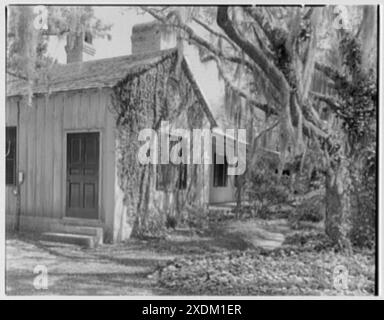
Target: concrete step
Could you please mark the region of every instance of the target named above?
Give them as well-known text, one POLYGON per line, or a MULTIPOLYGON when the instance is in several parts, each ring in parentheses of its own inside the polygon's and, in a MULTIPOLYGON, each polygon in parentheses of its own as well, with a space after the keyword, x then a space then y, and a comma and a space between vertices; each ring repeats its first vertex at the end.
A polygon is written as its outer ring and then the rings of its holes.
POLYGON ((73 234, 90 236, 94 237, 95 245, 99 245, 103 244, 103 228, 99 227, 80 226, 76 225, 68 224, 63 224, 54 229, 53 232, 68 234, 73 234))
POLYGON ((75 234, 67 233, 63 233, 47 232, 42 234, 41 239, 45 241, 56 242, 71 244, 73 244, 88 248, 94 248, 97 244, 94 236, 88 235, 75 234))

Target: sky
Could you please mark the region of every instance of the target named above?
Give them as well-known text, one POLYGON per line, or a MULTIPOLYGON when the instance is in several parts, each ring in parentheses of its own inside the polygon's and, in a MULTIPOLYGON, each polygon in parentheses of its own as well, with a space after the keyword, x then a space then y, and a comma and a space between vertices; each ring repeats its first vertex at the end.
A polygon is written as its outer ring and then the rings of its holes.
MULTIPOLYGON (((153 17, 148 14, 139 13, 135 7, 104 7, 94 7, 95 16, 100 19, 106 24, 113 24, 111 31, 111 40, 103 39, 94 39, 93 44, 96 51, 95 55, 90 60, 99 59, 131 54, 131 30, 134 25, 140 23, 154 21, 153 17)), ((191 69, 198 83, 200 88, 212 109, 216 109, 221 105, 224 93, 223 83, 218 80, 218 75, 217 70, 213 63, 202 64, 199 59, 198 52, 195 47, 186 44, 184 47, 184 54, 188 61, 191 69)), ((59 41, 55 37, 51 37, 48 44, 48 53, 60 63, 66 63, 65 40, 59 41)), ((174 44, 168 44, 162 49, 166 49, 174 44)))

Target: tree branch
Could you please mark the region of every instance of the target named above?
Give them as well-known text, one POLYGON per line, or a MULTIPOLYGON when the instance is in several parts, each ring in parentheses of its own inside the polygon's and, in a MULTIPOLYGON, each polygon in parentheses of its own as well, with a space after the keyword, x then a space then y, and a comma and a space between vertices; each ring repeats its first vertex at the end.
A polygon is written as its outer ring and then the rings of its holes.
MULTIPOLYGON (((66 33, 70 32, 70 28, 66 28, 62 30, 56 31, 58 30, 54 30, 51 28, 46 29, 48 30, 41 29, 43 30, 39 30, 40 34, 44 36, 61 36, 65 34, 66 33)), ((7 37, 12 38, 16 37, 16 34, 13 32, 9 32, 7 35, 7 37)))
POLYGON ((239 96, 245 99, 251 105, 259 109, 268 114, 272 114, 277 115, 277 111, 273 108, 271 107, 267 104, 260 103, 260 102, 252 98, 244 91, 237 87, 233 85, 232 81, 227 77, 225 71, 224 71, 220 61, 217 57, 213 56, 210 56, 210 59, 215 61, 220 75, 224 81, 227 86, 239 96))
POLYGON ((326 133, 321 129, 317 127, 312 123, 306 119, 304 117, 303 119, 303 132, 306 136, 311 137, 312 133, 313 134, 316 136, 326 139, 328 138, 328 134, 326 133))
POLYGON ((228 43, 237 51, 238 51, 238 48, 229 38, 222 34, 214 30, 205 23, 202 21, 194 17, 192 20, 198 24, 206 30, 212 34, 218 37, 223 39, 228 43))
POLYGON ((251 62, 238 57, 226 54, 211 44, 210 42, 199 36, 194 32, 192 28, 185 24, 180 22, 176 23, 172 23, 168 21, 169 15, 167 17, 159 15, 159 14, 150 8, 144 6, 140 8, 148 13, 161 22, 165 25, 178 28, 182 30, 187 34, 188 38, 194 42, 197 45, 206 49, 210 52, 223 59, 231 62, 239 64, 243 64, 248 67, 250 71, 254 72, 256 71, 254 66, 251 62))
POLYGON ((333 68, 323 64, 316 62, 315 65, 315 69, 321 72, 322 73, 331 80, 338 86, 344 85, 349 82, 348 81, 346 77, 342 75, 337 71, 333 68))
POLYGON ((307 20, 311 18, 311 16, 313 13, 314 7, 309 7, 306 13, 305 14, 304 13, 303 20, 307 20))
POLYGON ((255 140, 259 139, 262 135, 269 131, 273 129, 279 124, 280 120, 276 120, 273 124, 268 127, 264 129, 259 133, 258 134, 254 139, 255 140))
POLYGON ((333 111, 337 112, 341 110, 341 107, 340 102, 333 98, 333 97, 315 92, 311 91, 310 93, 314 98, 318 100, 326 103, 333 111))
POLYGON ((14 77, 27 81, 30 80, 27 77, 18 73, 13 72, 9 70, 5 71, 8 72, 6 73, 14 77))
POLYGON ((280 99, 281 104, 284 105, 288 103, 290 87, 284 76, 280 70, 273 64, 269 60, 260 49, 255 46, 237 32, 232 23, 229 19, 228 14, 228 6, 219 6, 217 13, 217 24, 221 27, 228 37, 232 40, 248 55, 251 60, 255 62, 267 77, 268 79, 275 88, 277 90, 281 93, 280 99))
POLYGON ((264 43, 261 38, 260 38, 258 33, 255 27, 256 26, 252 26, 252 28, 254 32, 256 40, 259 46, 263 51, 266 56, 270 59, 273 60, 274 58, 274 54, 264 43))
POLYGON ((264 22, 264 20, 262 16, 257 13, 253 7, 244 7, 244 11, 252 18, 254 19, 257 24, 263 32, 267 39, 273 47, 275 44, 275 38, 273 34, 272 28, 268 22, 264 22))

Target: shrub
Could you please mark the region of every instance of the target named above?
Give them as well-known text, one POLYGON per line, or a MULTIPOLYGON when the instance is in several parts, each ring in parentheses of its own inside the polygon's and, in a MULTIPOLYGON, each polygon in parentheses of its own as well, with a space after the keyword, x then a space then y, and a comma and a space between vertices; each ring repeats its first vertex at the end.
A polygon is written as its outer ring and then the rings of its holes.
POLYGON ((324 200, 322 195, 317 195, 315 196, 305 200, 298 206, 296 212, 298 222, 299 221, 321 222, 324 218, 324 200))
POLYGON ((248 199, 250 200, 252 215, 265 218, 271 214, 271 207, 282 204, 287 202, 289 197, 289 188, 287 184, 282 183, 281 178, 276 172, 276 164, 268 158, 260 155, 253 164, 252 169, 248 171, 245 186, 245 192, 248 199))
POLYGON ((377 213, 376 200, 376 154, 372 152, 372 155, 367 158, 365 164, 361 173, 357 171, 353 176, 354 191, 352 198, 353 202, 351 240, 354 245, 360 247, 367 247, 371 248, 375 245, 376 239, 376 217, 377 213))

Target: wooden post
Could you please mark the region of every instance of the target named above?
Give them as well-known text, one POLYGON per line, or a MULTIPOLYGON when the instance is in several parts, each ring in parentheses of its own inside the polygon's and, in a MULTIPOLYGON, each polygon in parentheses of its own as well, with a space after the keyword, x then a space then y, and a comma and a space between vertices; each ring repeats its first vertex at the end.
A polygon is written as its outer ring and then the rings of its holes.
POLYGON ((20 142, 20 100, 18 100, 17 103, 17 119, 16 140, 16 191, 16 214, 15 231, 18 232, 20 231, 20 225, 21 205, 20 187, 19 172, 20 147, 19 149, 20 142))

